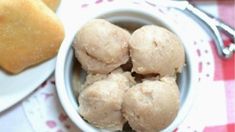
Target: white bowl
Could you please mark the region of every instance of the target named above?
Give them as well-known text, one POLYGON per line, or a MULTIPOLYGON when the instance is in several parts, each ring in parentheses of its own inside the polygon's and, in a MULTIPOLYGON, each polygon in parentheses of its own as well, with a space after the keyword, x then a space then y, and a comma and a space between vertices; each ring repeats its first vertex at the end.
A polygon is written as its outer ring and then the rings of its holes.
MULTIPOLYGON (((180 90, 180 98, 181 104, 180 109, 177 116, 173 122, 165 129, 162 131, 173 131, 183 120, 185 118, 191 107, 197 87, 198 77, 197 72, 192 72, 197 70, 197 64, 195 64, 196 56, 188 44, 187 46, 188 41, 181 29, 178 27, 169 19, 150 6, 145 8, 140 8, 140 6, 132 3, 124 2, 118 2, 106 3, 102 3, 104 4, 90 6, 89 8, 77 10, 84 13, 80 17, 78 13, 70 14, 71 18, 68 17, 69 14, 65 15, 62 19, 65 25, 66 36, 64 42, 63 42, 58 54, 56 68, 56 82, 58 95, 61 103, 64 109, 70 118, 76 125, 79 128, 83 131, 95 132, 104 130, 99 129, 92 126, 88 123, 82 119, 82 118, 78 113, 78 108, 77 97, 74 96, 73 86, 72 80, 77 79, 78 82, 85 79, 83 75, 79 73, 81 78, 74 78, 73 73, 78 71, 74 71, 74 62, 75 62, 73 49, 72 48, 72 42, 76 33, 81 27, 84 24, 91 19, 96 18, 101 18, 106 19, 114 23, 134 23, 138 25, 152 24, 159 25, 169 29, 177 35, 181 40, 184 45, 185 50, 186 54, 186 65, 182 72, 179 76, 178 83, 180 90)), ((70 8, 76 10, 76 4, 69 4, 70 8)), ((69 7, 64 6, 65 10, 69 7)), ((63 1, 62 3, 61 8, 63 8, 63 1)))

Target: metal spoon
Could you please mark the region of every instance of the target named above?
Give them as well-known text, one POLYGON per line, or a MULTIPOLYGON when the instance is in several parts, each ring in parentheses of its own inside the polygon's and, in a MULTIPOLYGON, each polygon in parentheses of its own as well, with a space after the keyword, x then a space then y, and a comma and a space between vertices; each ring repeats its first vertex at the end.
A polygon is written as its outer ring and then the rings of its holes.
POLYGON ((168 7, 176 8, 188 13, 194 16, 205 24, 212 32, 212 34, 215 40, 215 42, 219 56, 223 58, 230 58, 235 52, 235 42, 234 44, 235 38, 235 30, 231 27, 227 25, 221 21, 212 16, 211 16, 199 9, 190 4, 188 1, 184 0, 157 0, 157 3, 160 5, 168 7), (225 32, 227 36, 231 38, 233 42, 229 46, 225 47, 225 46, 222 39, 221 32, 225 32))

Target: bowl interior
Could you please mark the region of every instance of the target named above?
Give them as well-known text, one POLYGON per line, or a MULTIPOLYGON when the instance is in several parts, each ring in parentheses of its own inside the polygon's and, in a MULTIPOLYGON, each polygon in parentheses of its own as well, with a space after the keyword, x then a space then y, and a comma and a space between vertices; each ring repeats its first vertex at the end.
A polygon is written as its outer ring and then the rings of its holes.
MULTIPOLYGON (((130 31, 131 32, 144 25, 147 25, 152 24, 161 26, 166 28, 173 32, 175 32, 161 20, 155 17, 148 14, 142 13, 144 12, 124 11, 112 11, 114 12, 105 13, 101 15, 97 16, 97 18, 100 18, 105 19, 130 31)), ((79 105, 78 104, 77 98, 78 92, 77 92, 79 88, 84 81, 85 79, 86 74, 87 73, 82 70, 80 65, 74 56, 74 52, 72 48, 72 42, 70 45, 69 51, 67 52, 64 72, 65 80, 66 91, 70 101, 75 109, 78 110, 79 105)), ((188 55, 187 50, 185 51, 186 55, 185 56, 186 64, 181 74, 178 74, 178 78, 177 81, 180 91, 180 99, 181 107, 183 107, 189 91, 191 87, 190 85, 191 83, 191 73, 190 75, 191 67, 190 60, 188 59, 188 55)))

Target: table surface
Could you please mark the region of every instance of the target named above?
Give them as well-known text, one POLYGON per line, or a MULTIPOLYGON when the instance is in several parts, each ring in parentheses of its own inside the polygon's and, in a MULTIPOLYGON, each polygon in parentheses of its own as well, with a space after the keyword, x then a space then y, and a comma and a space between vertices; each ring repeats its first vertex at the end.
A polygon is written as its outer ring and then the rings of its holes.
MULTIPOLYGON (((223 60, 219 58, 213 45, 213 41, 211 39, 211 48, 212 48, 215 66, 214 75, 212 75, 212 81, 208 82, 203 85, 203 92, 199 94, 197 99, 190 113, 182 123, 175 131, 200 131, 211 132, 215 131, 226 132, 235 132, 235 67, 235 56, 228 60, 223 60)), ((56 94, 55 89, 55 80, 53 74, 49 79, 42 83, 42 85, 38 87, 36 91, 31 94, 23 100, 6 111, 0 114, 0 131, 5 132, 17 132, 21 131, 25 132, 42 131, 64 132, 69 131, 79 131, 68 118, 61 107, 56 94), (50 119, 48 116, 44 125, 34 123, 45 118, 45 115, 41 115, 31 109, 32 105, 40 114, 40 111, 46 111, 48 115, 53 115, 59 118, 55 119, 50 119), (39 97, 42 95, 46 98, 50 98, 50 106, 45 105, 40 107, 41 106, 37 105, 44 101, 39 97), (49 110, 53 107, 57 110, 57 115, 49 110)), ((233 27, 235 27, 235 4, 234 0, 191 0, 194 5, 211 14, 216 17, 221 19, 228 24, 233 27)), ((231 43, 229 39, 225 38, 224 42, 228 44, 231 43)))

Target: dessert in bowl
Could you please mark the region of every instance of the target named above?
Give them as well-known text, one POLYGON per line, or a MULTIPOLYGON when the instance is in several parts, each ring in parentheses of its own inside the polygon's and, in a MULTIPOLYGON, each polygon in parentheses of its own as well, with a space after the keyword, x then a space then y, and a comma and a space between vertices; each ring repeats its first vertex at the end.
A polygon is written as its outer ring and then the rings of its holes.
MULTIPOLYGON (((163 131, 170 131, 174 130, 185 117, 189 111, 192 103, 197 85, 197 75, 193 70, 197 69, 197 68, 193 61, 195 57, 191 49, 187 44, 187 40, 185 36, 181 32, 182 29, 176 26, 168 19, 153 10, 146 10, 135 5, 121 2, 115 2, 111 4, 105 4, 92 8, 92 14, 87 11, 86 18, 80 19, 74 19, 74 25, 70 25, 71 28, 67 30, 67 34, 65 39, 60 49, 57 60, 56 73, 56 77, 57 91, 62 105, 66 112, 70 118, 81 130, 86 131, 105 131, 109 129, 105 129, 99 128, 91 122, 85 120, 84 116, 79 110, 81 106, 79 106, 78 96, 80 93, 82 94, 83 89, 81 89, 86 81, 87 76, 89 76, 85 70, 88 70, 88 72, 95 72, 84 66, 86 62, 86 58, 81 61, 82 65, 78 63, 78 62, 75 56, 79 58, 77 54, 73 47, 77 36, 77 32, 82 29, 84 25, 88 23, 93 19, 103 19, 122 28, 127 30, 132 33, 145 25, 154 25, 165 28, 177 35, 184 47, 184 53, 185 64, 181 70, 181 73, 177 74, 177 85, 179 89, 180 93, 180 104, 179 109, 177 112, 177 116, 168 125, 164 127, 163 131)), ((111 87, 112 85, 112 79, 106 80, 101 78, 102 84, 96 82, 91 85, 88 89, 98 89, 103 90, 101 87, 105 83, 111 87), (90 88, 90 87, 94 87, 93 84, 99 85, 100 87, 90 88)), ((149 85, 152 87, 166 84, 161 84, 143 81, 140 87, 137 83, 136 88, 149 85)), ((126 113, 129 111, 129 101, 123 105, 127 108, 126 113)), ((165 119, 159 119, 160 121, 156 122, 156 124, 163 123, 165 119)), ((113 87, 113 89, 109 92, 115 92, 119 91, 113 87)), ((105 73, 108 70, 107 74, 111 71, 103 68, 105 73)), ((104 98, 109 102, 109 97, 104 98)), ((90 93, 86 91, 86 97, 90 93)), ((99 114, 97 110, 97 113, 93 112, 94 115, 99 114)), ((129 92, 129 96, 132 96, 131 92, 129 92)), ((89 109, 83 109, 84 112, 89 109)), ((165 70, 163 70, 163 74, 165 74, 165 70)), ((131 127, 136 125, 131 124, 131 127)), ((163 77, 165 81, 168 80, 163 77)), ((129 116, 127 113, 125 117, 129 116)), ((116 69, 119 65, 118 66, 112 69, 116 69)), ((88 51, 90 55, 92 53, 88 51)), ((105 58, 101 58, 106 61, 105 58)), ((128 119, 129 122, 132 119, 128 119)), ((160 131, 157 128, 156 131, 160 131)))

